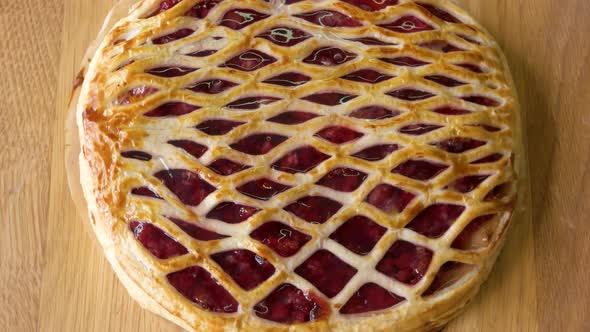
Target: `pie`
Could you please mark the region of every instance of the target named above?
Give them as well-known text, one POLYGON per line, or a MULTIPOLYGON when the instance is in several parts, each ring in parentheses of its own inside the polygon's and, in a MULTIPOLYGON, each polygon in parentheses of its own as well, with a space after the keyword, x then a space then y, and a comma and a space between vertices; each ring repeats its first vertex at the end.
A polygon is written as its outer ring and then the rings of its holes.
POLYGON ((519 109, 508 67, 495 40, 465 12, 449 1, 439 0, 142 0, 101 41, 84 78, 76 113, 81 145, 81 181, 93 228, 121 282, 141 305, 190 331, 435 331, 457 315, 485 281, 502 245, 516 201, 520 135, 519 109))

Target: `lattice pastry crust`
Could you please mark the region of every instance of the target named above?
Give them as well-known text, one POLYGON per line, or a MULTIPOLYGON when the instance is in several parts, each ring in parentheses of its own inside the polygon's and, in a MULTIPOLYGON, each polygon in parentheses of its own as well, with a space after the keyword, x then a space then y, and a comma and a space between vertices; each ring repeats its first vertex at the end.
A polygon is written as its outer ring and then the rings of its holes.
POLYGON ((440 328, 459 312, 487 277, 501 246, 515 204, 517 147, 520 139, 518 105, 504 57, 488 33, 461 9, 445 0, 281 0, 143 0, 106 35, 91 62, 83 84, 77 113, 81 144, 81 180, 95 231, 111 264, 133 297, 148 309, 191 331, 383 331, 420 331, 440 328))

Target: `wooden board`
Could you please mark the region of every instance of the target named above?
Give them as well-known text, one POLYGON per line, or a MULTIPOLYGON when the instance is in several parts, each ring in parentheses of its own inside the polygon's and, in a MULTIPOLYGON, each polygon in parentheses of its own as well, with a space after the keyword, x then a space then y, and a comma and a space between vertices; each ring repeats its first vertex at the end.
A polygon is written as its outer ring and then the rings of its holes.
MULTIPOLYGON (((9 331, 181 331, 169 323, 143 310, 129 298, 107 263, 96 240, 77 213, 69 194, 65 169, 65 126, 72 82, 87 46, 94 37, 114 0, 3 0, 0 4, 0 61, 3 65, 0 92, 0 276, 0 326, 9 331)), ((506 53, 514 74, 524 112, 530 167, 531 195, 526 190, 521 194, 530 202, 519 213, 509 234, 507 244, 489 281, 465 313, 447 327, 446 331, 590 331, 590 276, 590 240, 586 240, 590 225, 590 71, 590 41, 587 36, 590 29, 590 2, 586 0, 555 1, 549 0, 458 0, 496 36, 506 53)))

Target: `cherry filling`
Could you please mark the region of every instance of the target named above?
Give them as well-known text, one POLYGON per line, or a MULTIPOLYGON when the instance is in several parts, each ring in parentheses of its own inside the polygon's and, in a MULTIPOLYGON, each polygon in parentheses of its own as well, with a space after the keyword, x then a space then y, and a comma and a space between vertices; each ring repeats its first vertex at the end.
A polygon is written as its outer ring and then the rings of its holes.
POLYGON ((493 238, 497 224, 497 221, 494 220, 495 214, 489 214, 487 215, 479 216, 471 221, 454 240, 451 246, 452 248, 462 250, 474 250, 487 247, 491 242, 493 238))
POLYGON ((126 105, 134 103, 142 99, 159 91, 159 89, 154 87, 148 86, 138 86, 126 91, 120 95, 117 99, 115 103, 117 105, 126 105))
POLYGON ((169 78, 184 76, 197 70, 197 68, 193 68, 178 66, 171 67, 159 67, 148 70, 145 72, 155 76, 169 78))
POLYGON ((383 144, 381 145, 377 145, 367 148, 352 155, 352 156, 357 158, 362 159, 369 161, 378 161, 383 159, 400 148, 397 144, 383 144))
POLYGON ((479 66, 474 64, 468 63, 458 63, 460 64, 455 64, 455 65, 469 70, 475 73, 484 73, 484 70, 479 66))
POLYGON ((328 106, 335 106, 339 105, 344 104, 358 97, 357 95, 352 95, 343 93, 333 92, 327 93, 319 93, 307 96, 301 99, 315 103, 328 106))
POLYGON ((273 122, 288 125, 294 125, 304 123, 319 116, 319 115, 313 113, 298 111, 288 111, 275 116, 266 121, 273 122))
POLYGON ((391 246, 382 259, 377 265, 376 269, 389 277, 406 284, 413 285, 419 282, 427 271, 434 253, 430 249, 402 240, 398 240, 391 246))
POLYGON ((249 9, 232 9, 225 14, 221 20, 219 24, 230 28, 234 30, 239 30, 259 21, 269 17, 269 15, 262 13, 249 9))
POLYGON ((298 217, 312 224, 323 224, 342 208, 342 204, 331 199, 320 196, 306 196, 285 207, 284 210, 289 212, 298 217))
POLYGON ((256 36, 256 37, 265 39, 270 41, 275 44, 282 46, 288 47, 296 45, 312 37, 311 35, 304 31, 295 28, 280 26, 279 27, 275 27, 263 33, 256 36))
POLYGON ((479 124, 477 125, 473 125, 471 126, 480 127, 489 132, 497 132, 502 130, 503 129, 494 126, 483 124, 479 124))
POLYGON ((202 19, 208 16, 209 12, 216 6, 224 0, 205 0, 198 3, 188 11, 185 15, 191 17, 202 19))
POLYGON ((361 184, 365 181, 368 175, 365 173, 354 169, 348 168, 337 168, 331 171, 316 183, 318 185, 327 187, 337 191, 346 192, 352 192, 359 188, 361 184))
POLYGON ((397 20, 390 23, 377 25, 383 28, 388 29, 400 33, 414 33, 424 31, 434 30, 434 27, 414 16, 408 15, 402 17, 397 20))
POLYGON ((386 93, 386 94, 392 97, 403 100, 410 101, 418 101, 428 99, 435 96, 435 95, 429 92, 419 90, 410 88, 406 88, 402 89, 396 90, 386 93))
POLYGON ((213 241, 229 237, 200 227, 194 224, 185 221, 180 219, 168 217, 169 221, 170 220, 180 228, 186 233, 193 238, 197 240, 204 241, 213 241))
POLYGON ((315 50, 307 57, 302 62, 309 64, 313 64, 323 66, 335 66, 343 64, 352 60, 358 56, 355 53, 349 52, 339 48, 330 46, 331 47, 322 47, 315 50))
POLYGON ((434 41, 425 42, 417 45, 434 51, 440 52, 447 53, 453 52, 464 51, 464 50, 444 40, 432 40, 434 41))
POLYGON ((357 215, 348 220, 334 232, 330 235, 330 239, 332 239, 356 254, 364 256, 370 253, 373 248, 385 233, 387 229, 381 226, 365 216, 357 215))
POLYGON ((348 115, 351 117, 361 119, 374 120, 379 120, 396 117, 400 114, 400 112, 391 110, 385 107, 376 105, 367 106, 354 111, 348 115))
POLYGON ((400 174, 409 178, 417 180, 424 181, 429 180, 439 175, 449 167, 448 165, 438 163, 425 160, 416 159, 412 159, 402 163, 392 170, 392 173, 400 174))
POLYGON ((238 310, 239 304, 226 289, 221 286, 217 280, 212 277, 210 273, 200 266, 194 266, 169 274, 167 278, 171 285, 181 294, 202 308, 209 311, 221 313, 233 313, 238 310))
POLYGON ((296 273, 307 280, 314 285, 317 289, 328 297, 331 298, 338 294, 345 286, 353 276, 357 273, 357 269, 351 266, 326 249, 322 249, 317 251, 303 263, 295 269, 296 273))
POLYGON ((447 87, 454 87, 461 86, 467 84, 467 83, 460 81, 454 79, 446 76, 440 75, 429 75, 424 77, 426 79, 447 87))
POLYGON ((223 202, 218 205, 209 212, 206 217, 212 219, 219 220, 231 224, 235 224, 240 223, 246 220, 261 210, 254 207, 247 206, 231 202, 223 202))
POLYGON ((491 175, 474 175, 472 176, 468 176, 460 178, 455 181, 449 185, 449 188, 458 192, 463 193, 468 193, 472 191, 491 175))
POLYGON ((451 153, 456 153, 456 154, 465 152, 482 146, 486 144, 486 142, 464 137, 457 137, 430 144, 451 153))
POLYGON ((431 63, 427 62, 417 59, 410 57, 397 57, 395 58, 380 58, 379 60, 398 66, 413 67, 419 67, 430 64, 431 63))
POLYGON ((363 69, 365 70, 360 70, 346 75, 341 77, 342 78, 347 80, 359 82, 364 83, 376 84, 390 79, 394 77, 394 76, 381 73, 371 69, 363 69))
POLYGON ((228 120, 218 119, 213 120, 207 120, 197 125, 195 128, 201 131, 206 134, 213 136, 225 135, 231 131, 235 128, 246 123, 244 122, 240 122, 228 120))
POLYGON ((437 238, 443 235, 463 212, 466 207, 452 204, 434 204, 421 211, 409 224, 405 227, 425 236, 432 238, 437 238))
POLYGON ((244 184, 236 188, 241 193, 249 197, 260 200, 266 201, 274 196, 283 192, 291 188, 291 186, 285 185, 278 183, 266 178, 262 178, 244 184))
POLYGON ((198 159, 209 149, 205 146, 189 140, 170 140, 172 141, 168 141, 168 144, 172 145, 181 149, 198 159))
POLYGON ((169 43, 177 40, 185 38, 193 34, 195 31, 191 29, 185 28, 186 29, 181 29, 167 35, 166 35, 153 39, 153 44, 158 45, 169 43))
POLYGON ((385 8, 389 6, 397 5, 400 0, 341 0, 358 7, 366 11, 378 11, 385 8))
POLYGON ((442 128, 443 126, 432 124, 418 123, 420 124, 413 124, 402 127, 399 131, 404 134, 408 135, 417 136, 423 135, 432 131, 442 128))
POLYGON ((170 102, 161 105, 155 109, 152 110, 144 114, 144 116, 149 117, 159 117, 180 116, 188 114, 193 112, 196 110, 200 109, 200 107, 182 102, 170 102))
POLYGON ((497 162, 503 158, 503 155, 500 153, 496 153, 489 155, 480 159, 474 161, 470 164, 480 164, 497 162))
POLYGON ((224 80, 220 79, 211 79, 209 80, 202 81, 188 87, 186 88, 192 91, 197 93, 216 94, 221 93, 225 91, 238 85, 238 84, 224 80))
POLYGON ((429 287, 422 295, 427 296, 432 295, 440 291, 453 285, 463 278, 467 274, 473 270, 474 266, 458 262, 450 261, 443 264, 429 287))
POLYGON ((503 183, 495 187, 484 197, 484 201, 490 201, 505 198, 503 197, 507 196, 511 188, 511 183, 506 182, 508 183, 503 183))
POLYGON ((178 169, 162 170, 154 175, 154 176, 164 183, 166 187, 176 195, 182 203, 191 206, 197 206, 210 194, 216 190, 216 188, 204 180, 197 174, 188 170, 178 169))
POLYGON ((283 257, 289 257, 295 255, 311 238, 311 236, 294 229, 292 227, 276 221, 272 221, 263 224, 249 235, 254 239, 264 244, 283 257))
POLYGON ((195 57, 206 57, 214 54, 218 52, 218 50, 203 50, 199 51, 193 52, 185 55, 195 57))
POLYGON ((313 321, 318 319, 328 312, 327 304, 311 293, 304 292, 290 284, 286 283, 279 286, 263 300, 258 303, 254 306, 254 310, 257 316, 275 322, 287 324, 292 323, 303 323, 313 321))
POLYGON ((166 0, 161 2, 158 9, 148 16, 148 18, 151 17, 155 16, 170 9, 182 1, 180 0, 166 0))
POLYGON ((288 72, 275 76, 262 82, 264 83, 282 86, 288 87, 292 87, 302 85, 310 81, 311 79, 310 77, 303 74, 292 72, 288 72))
POLYGON ((467 96, 460 98, 468 102, 481 105, 484 106, 492 107, 496 107, 500 105, 500 104, 501 103, 494 99, 484 96, 477 95, 473 95, 471 96, 467 96))
POLYGON ((460 23, 462 22, 446 11, 442 9, 426 3, 416 3, 420 6, 424 8, 434 15, 435 16, 447 22, 454 23, 460 23))
POLYGON ((311 23, 322 26, 327 27, 358 27, 363 25, 351 17, 342 13, 330 10, 321 10, 299 14, 294 16, 305 20, 311 23))
POLYGON ((274 266, 262 257, 248 250, 242 249, 237 250, 232 250, 211 255, 211 257, 243 290, 250 290, 255 288, 274 274, 275 270, 274 266))
POLYGON ((243 171, 250 168, 251 166, 240 164, 235 162, 228 159, 218 159, 209 165, 208 168, 212 170, 216 173, 220 175, 227 176, 243 171))
POLYGON ((366 283, 354 293, 344 306, 340 309, 340 313, 345 314, 358 314, 368 312, 383 310, 391 307, 405 300, 406 299, 388 291, 382 287, 374 283, 366 283))
POLYGON ((243 71, 252 71, 260 69, 277 61, 277 59, 268 55, 257 50, 250 50, 242 53, 232 58, 220 67, 227 67, 243 71))
POLYGON ((471 111, 451 106, 445 106, 434 109, 433 112, 444 115, 462 115, 469 114, 472 112, 471 111))
POLYGON ((123 151, 125 152, 121 152, 121 156, 125 157, 124 158, 140 160, 141 161, 149 161, 152 159, 152 155, 148 153, 141 151, 123 151))
POLYGON ((353 130, 346 127, 338 126, 330 126, 332 127, 327 127, 319 131, 313 136, 319 137, 325 140, 335 144, 343 144, 357 139, 365 135, 364 134, 353 130))
POLYGON ((366 45, 373 46, 389 46, 396 45, 395 43, 391 43, 383 41, 382 40, 370 37, 363 37, 359 38, 349 39, 346 40, 358 42, 366 45))
POLYGON ((386 184, 380 184, 369 193, 365 201, 386 213, 390 213, 394 211, 401 213, 411 201, 415 198, 415 194, 408 192, 396 187, 386 184))
POLYGON ((162 199, 162 197, 160 196, 149 188, 150 187, 136 187, 138 188, 134 188, 131 190, 131 194, 139 196, 149 197, 158 199, 162 199))
POLYGON ((229 103, 226 107, 234 109, 243 110, 254 110, 259 108, 265 105, 269 105, 282 99, 278 98, 265 96, 258 96, 256 97, 248 97, 239 99, 229 103))
POLYGON ((238 151, 251 155, 263 155, 269 152, 277 146, 284 142, 288 137, 276 134, 268 133, 264 133, 262 134, 256 134, 248 136, 235 143, 230 145, 231 148, 238 151))
POLYGON ((306 146, 290 152, 271 165, 273 169, 275 169, 293 174, 296 173, 305 173, 311 170, 324 161, 330 158, 330 156, 321 152, 310 146, 306 146))
POLYGON ((149 223, 139 222, 135 221, 130 223, 129 226, 135 237, 151 254, 160 259, 166 259, 186 254, 188 253, 187 249, 159 228, 149 223))

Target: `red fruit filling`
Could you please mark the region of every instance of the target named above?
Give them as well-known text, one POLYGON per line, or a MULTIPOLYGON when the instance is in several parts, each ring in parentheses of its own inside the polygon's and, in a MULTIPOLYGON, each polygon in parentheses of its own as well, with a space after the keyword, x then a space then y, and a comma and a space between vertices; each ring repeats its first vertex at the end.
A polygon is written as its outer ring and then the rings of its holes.
POLYGON ((393 168, 392 173, 400 174, 407 177, 421 181, 425 181, 433 178, 440 174, 450 166, 438 163, 425 160, 411 159, 399 165, 394 169, 393 168))
POLYGON ((192 68, 177 66, 171 67, 159 67, 148 70, 145 72, 155 76, 169 78, 184 76, 197 70, 197 68, 192 68))
POLYGON ((159 106, 159 107, 144 114, 147 117, 159 117, 178 116, 185 115, 191 113, 196 110, 200 109, 200 107, 182 102, 170 102, 159 106))
POLYGON ((410 57, 397 57, 395 58, 380 58, 380 60, 397 66, 415 67, 419 67, 430 64, 431 63, 427 62, 417 59, 410 57))
POLYGON ((426 79, 447 87, 454 87, 461 86, 467 84, 467 83, 460 81, 454 79, 446 76, 440 75, 429 75, 424 77, 426 79))
POLYGON ((357 314, 382 310, 389 308, 405 300, 405 298, 399 296, 374 283, 367 283, 357 290, 340 310, 340 314, 357 314))
POLYGON ((201 157, 208 149, 206 146, 197 143, 189 140, 172 140, 167 143, 170 144, 181 149, 182 149, 197 159, 201 157))
POLYGON ((334 232, 330 235, 330 239, 334 240, 351 251, 359 255, 368 255, 370 252, 385 233, 387 229, 376 223, 365 216, 357 215, 348 220, 334 232))
POLYGON ((361 43, 366 45, 373 46, 389 46, 396 45, 395 43, 391 43, 380 40, 375 38, 369 37, 362 37, 360 38, 348 39, 349 41, 353 41, 361 43))
POLYGON ((276 62, 276 58, 270 56, 257 50, 250 50, 242 53, 229 60, 224 64, 220 67, 227 67, 243 71, 252 71, 260 69, 275 62, 276 62))
POLYGON ((218 205, 209 212, 206 217, 212 219, 219 220, 231 224, 235 224, 240 223, 246 220, 261 210, 257 208, 243 205, 231 202, 223 202, 218 205))
POLYGON ((288 47, 296 45, 312 37, 311 35, 304 31, 292 27, 278 26, 280 27, 275 27, 263 33, 256 36, 256 37, 261 38, 268 40, 277 45, 288 47))
POLYGON ((329 311, 326 304, 314 294, 301 291, 301 290, 290 284, 282 284, 264 299, 254 306, 254 310, 257 316, 272 321, 285 324, 296 323, 303 323, 313 321, 320 318, 329 311))
POLYGON ((461 23, 459 20, 448 12, 442 9, 426 3, 416 3, 420 6, 426 9, 427 10, 435 16, 445 21, 452 23, 461 23))
POLYGON ((160 196, 149 188, 150 187, 136 187, 138 188, 134 188, 131 190, 131 194, 139 196, 149 197, 158 199, 162 199, 162 197, 160 196))
POLYGON ((324 161, 330 158, 330 156, 321 152, 310 146, 306 146, 290 152, 272 164, 272 168, 282 171, 294 174, 295 173, 306 173, 314 168, 324 161))
POLYGON ((294 15, 296 17, 301 18, 311 23, 322 26, 327 27, 357 27, 363 25, 349 16, 335 11, 329 10, 320 10, 316 11, 310 12, 294 15))
POLYGON ((339 105, 344 104, 358 97, 357 95, 353 95, 342 93, 333 92, 335 93, 319 93, 307 96, 302 99, 315 103, 328 106, 335 106, 339 105))
POLYGON ((342 76, 343 79, 364 83, 376 84, 390 79, 394 77, 394 76, 381 73, 371 69, 364 69, 342 76))
POLYGON ((472 162, 471 164, 480 164, 496 162, 502 159, 503 157, 504 156, 500 153, 495 153, 493 154, 492 154, 477 160, 472 162))
POLYGON ((482 146, 486 144, 486 142, 464 137, 456 137, 452 138, 431 144, 441 149, 451 153, 462 153, 482 146))
POLYGON ((205 0, 199 2, 186 13, 184 14, 187 16, 202 19, 208 16, 209 12, 216 6, 224 0, 205 0))
POLYGON ((352 155, 352 156, 357 158, 362 159, 369 161, 378 161, 383 159, 400 148, 397 144, 383 144, 381 145, 377 145, 367 148, 352 155))
POLYGON ((405 88, 385 93, 388 95, 395 98, 408 101, 416 101, 428 99, 435 96, 435 95, 429 92, 419 90, 410 88, 405 88))
POLYGON ((254 10, 248 9, 232 9, 225 14, 219 23, 220 25, 228 27, 234 30, 239 30, 259 21, 269 17, 268 14, 261 13, 254 10))
POLYGON ((474 175, 472 176, 468 176, 460 178, 455 181, 449 185, 449 188, 458 192, 463 193, 468 193, 472 191, 491 175, 474 175))
POLYGON ((370 204, 387 213, 391 213, 394 210, 399 213, 403 211, 410 202, 415 198, 415 194, 408 192, 396 187, 386 184, 380 184, 369 193, 365 201, 370 204))
POLYGON ((409 224, 405 227, 425 236, 432 238, 437 238, 443 235, 460 216, 466 208, 463 206, 451 204, 434 204, 421 211, 409 224))
POLYGON ((472 271, 474 267, 471 265, 458 262, 451 261, 443 264, 429 287, 422 295, 427 296, 434 294, 440 291, 453 285, 461 279, 467 274, 472 271))
POLYGON ((330 126, 332 127, 327 127, 316 133, 314 136, 319 137, 325 140, 335 144, 343 144, 357 139, 365 135, 364 134, 353 130, 346 127, 336 126, 330 126))
POLYGON ((264 244, 283 257, 289 257, 295 255, 311 238, 311 236, 296 230, 289 226, 276 221, 272 221, 263 224, 249 235, 254 239, 264 244))
POLYGON ((494 218, 495 214, 490 214, 486 215, 480 216, 471 221, 454 240, 451 246, 452 248, 462 250, 474 250, 487 247, 491 242, 496 230, 497 222, 494 218))
POLYGON ((275 267, 262 257, 248 250, 242 249, 238 249, 214 254, 210 256, 243 290, 250 290, 255 288, 275 273, 275 267))
POLYGON ((195 31, 191 29, 185 28, 186 29, 181 29, 167 35, 162 36, 152 40, 153 44, 158 45, 169 43, 177 40, 185 38, 193 34, 195 31))
POLYGON ((481 105, 484 106, 492 107, 496 107, 500 105, 500 102, 494 99, 484 96, 477 95, 474 95, 470 96, 462 97, 462 99, 468 102, 481 105))
POLYGON ((361 119, 374 120, 378 120, 396 117, 401 112, 397 111, 394 111, 382 106, 372 105, 374 106, 367 106, 354 111, 348 115, 351 117, 361 119))
POLYGON ((420 123, 418 124, 414 124, 405 126, 401 128, 400 129, 400 133, 406 134, 407 135, 418 136, 423 135, 432 131, 442 128, 443 126, 431 124, 420 123))
POLYGON ((382 259, 377 265, 376 269, 389 277, 406 284, 413 285, 419 282, 427 271, 431 261, 433 253, 430 249, 407 242, 402 240, 398 240, 391 246, 382 259))
POLYGON ((235 128, 244 124, 246 122, 241 122, 219 119, 214 120, 207 120, 197 125, 195 128, 209 135, 214 136, 225 135, 231 131, 235 128))
POLYGON ((458 63, 460 64, 455 64, 455 65, 469 70, 475 73, 484 73, 484 70, 479 66, 474 64, 468 63, 458 63))
POLYGON ((221 93, 229 89, 238 85, 238 84, 224 80, 220 79, 211 79, 209 80, 202 81, 195 84, 187 87, 187 89, 197 93, 216 94, 221 93))
POLYGON ((265 105, 269 105, 282 99, 278 98, 265 96, 257 96, 255 97, 249 97, 238 99, 225 106, 232 109, 245 110, 254 110, 259 108, 265 105))
POLYGON ((263 134, 256 134, 246 137, 235 143, 230 145, 231 148, 238 151, 251 155, 263 155, 269 152, 277 146, 289 138, 281 135, 266 133, 263 134))
POLYGON ((336 168, 330 172, 317 182, 318 185, 327 187, 337 191, 346 192, 350 192, 354 191, 359 188, 362 183, 366 180, 367 174, 363 172, 353 169, 349 168, 336 168))
POLYGON ((313 64, 323 66, 335 66, 340 65, 355 59, 357 55, 339 48, 330 46, 331 47, 322 47, 315 50, 307 57, 302 62, 309 64, 313 64))
POLYGON ((133 233, 135 237, 151 254, 160 259, 166 259, 186 254, 188 253, 187 249, 159 228, 149 223, 146 223, 134 221, 129 224, 130 229, 133 233))
POLYGON ((388 29, 400 33, 413 33, 425 31, 434 30, 434 27, 418 18, 414 16, 408 15, 400 18, 392 22, 378 25, 383 28, 388 29))
POLYGON ((124 158, 140 160, 141 161, 149 161, 152 159, 152 155, 148 153, 141 151, 123 151, 125 152, 121 152, 121 156, 125 157, 124 158))
POLYGON ((210 241, 222 239, 229 237, 203 228, 191 223, 185 221, 180 219, 168 217, 169 221, 170 220, 190 236, 197 240, 204 241, 210 241))
POLYGON ((273 122, 288 125, 294 125, 304 123, 319 116, 319 115, 313 113, 298 111, 288 111, 275 116, 266 121, 273 122))
POLYGON ((117 105, 126 105, 134 103, 142 99, 159 91, 157 88, 148 86, 138 86, 126 91, 120 95, 117 99, 115 103, 117 105))
POLYGON ((464 50, 444 40, 432 40, 434 41, 425 42, 418 45, 419 46, 435 51, 439 52, 448 53, 453 52, 464 51, 464 50))
POLYGON ((287 87, 293 87, 305 84, 312 79, 308 76, 302 74, 294 72, 289 72, 287 73, 281 74, 268 79, 262 82, 264 83, 282 86, 287 87))
POLYGON ((310 282, 319 290, 328 297, 331 298, 338 294, 345 286, 352 277, 356 274, 357 270, 327 250, 322 249, 317 251, 303 263, 295 269, 296 273, 310 282))
POLYGON ((218 159, 209 165, 208 168, 212 170, 216 173, 220 175, 227 176, 237 173, 250 168, 250 166, 237 163, 232 161, 228 159, 218 159))
POLYGON ((241 193, 252 198, 260 200, 266 201, 274 196, 283 192, 291 188, 290 186, 275 182, 269 179, 263 178, 243 184, 236 189, 241 193))
POLYGON ((201 178, 198 174, 188 170, 179 169, 162 170, 154 175, 154 176, 164 183, 166 187, 176 195, 182 203, 191 206, 197 206, 210 194, 216 190, 216 188, 201 178))
POLYGON ((342 204, 331 199, 319 196, 306 196, 287 206, 283 209, 302 219, 310 223, 317 224, 323 224, 342 208, 342 204))
POLYGON ((400 0, 341 0, 358 7, 366 11, 377 11, 385 8, 389 6, 397 5, 400 0))
POLYGON ((445 106, 434 109, 433 112, 444 115, 462 115, 469 114, 472 112, 471 111, 454 107, 452 106, 445 106))

